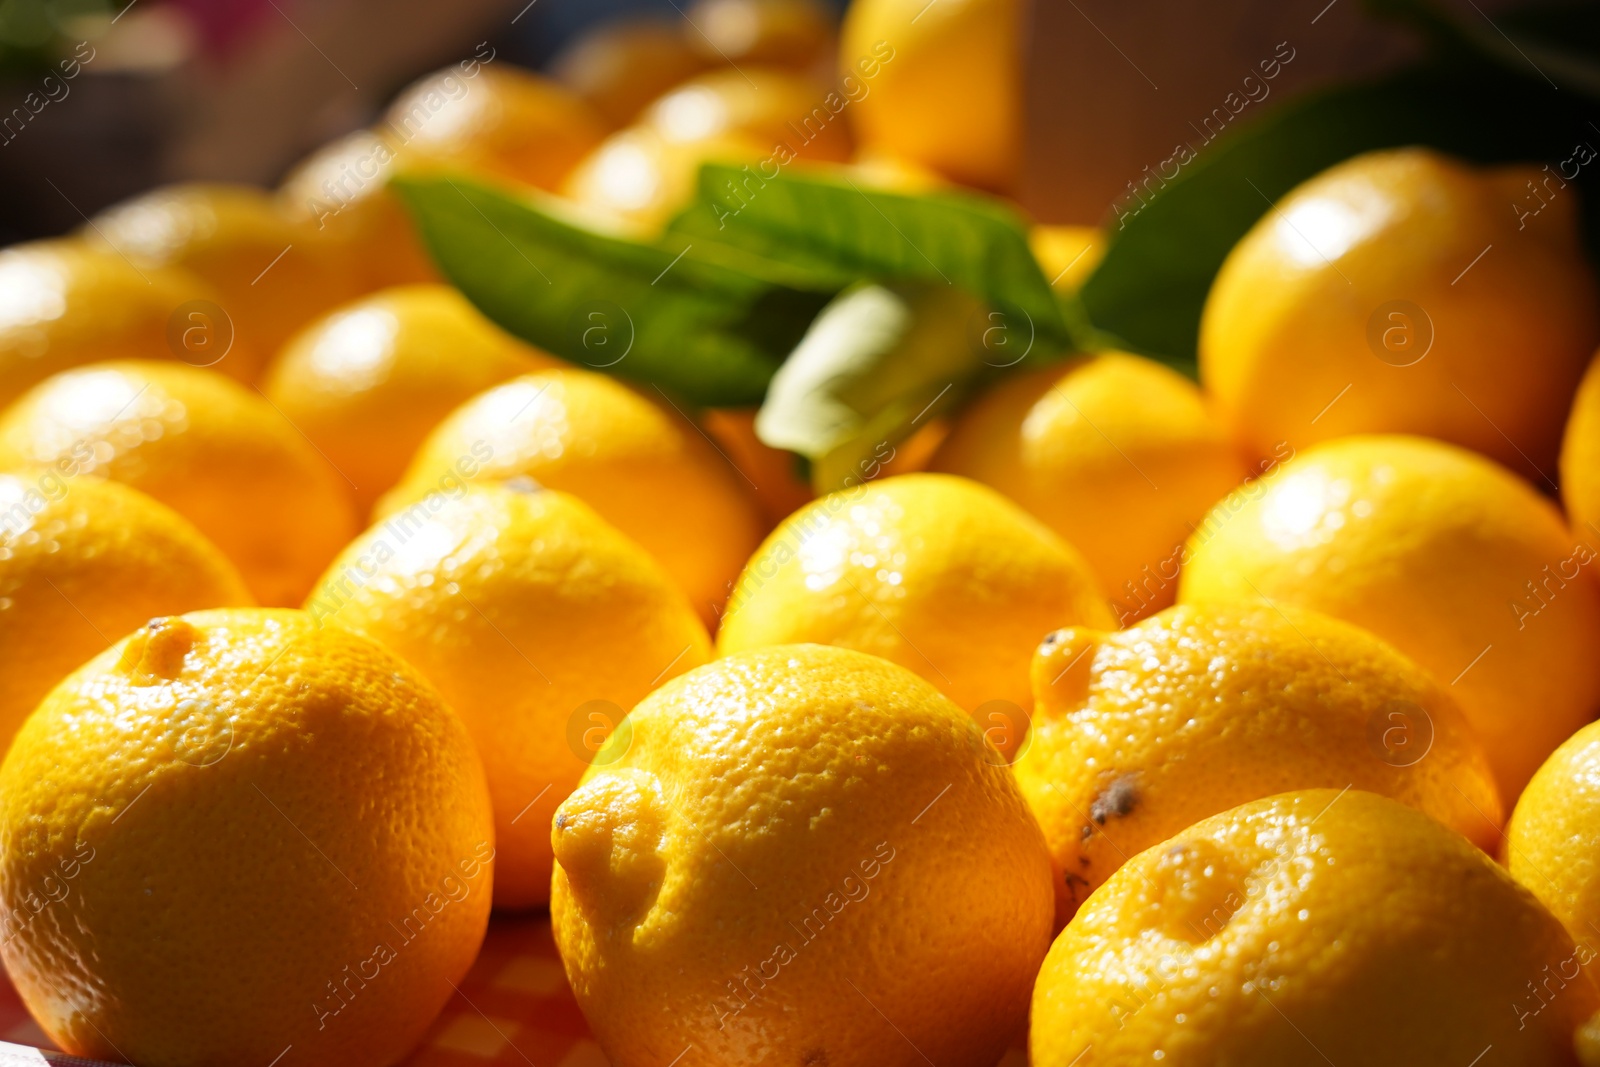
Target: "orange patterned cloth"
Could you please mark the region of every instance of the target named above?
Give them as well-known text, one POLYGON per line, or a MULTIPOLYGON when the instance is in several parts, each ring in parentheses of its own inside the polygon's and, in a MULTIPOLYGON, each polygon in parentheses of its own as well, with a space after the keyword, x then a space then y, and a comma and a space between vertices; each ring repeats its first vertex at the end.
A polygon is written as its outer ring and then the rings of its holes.
MULTIPOLYGON (((610 1067, 598 1045, 592 1039, 569 988, 553 941, 547 917, 495 917, 483 947, 473 967, 417 1049, 403 1064, 411 1067, 610 1067)), ((47 1049, 54 1047, 30 1017, 8 981, 0 986, 0 1040, 47 1049)), ((0 1067, 11 1064, 0 1046, 0 1067)))

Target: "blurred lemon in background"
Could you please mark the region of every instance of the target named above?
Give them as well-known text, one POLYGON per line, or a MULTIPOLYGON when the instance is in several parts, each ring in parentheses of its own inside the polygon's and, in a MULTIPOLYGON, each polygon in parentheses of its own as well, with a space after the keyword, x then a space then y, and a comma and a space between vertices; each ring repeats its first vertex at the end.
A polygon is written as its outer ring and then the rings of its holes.
POLYGON ((578 497, 658 560, 708 624, 713 623, 739 570, 759 541, 764 524, 747 484, 696 426, 670 407, 660 405, 614 379, 580 369, 540 371, 497 386, 462 405, 434 429, 415 455, 401 484, 377 504, 376 515, 385 517, 439 488, 449 489, 463 480, 503 481, 520 475, 578 497))
POLYGON ((41 699, 67 674, 152 618, 206 608, 252 604, 252 599, 235 567, 186 520, 148 496, 120 484, 96 478, 71 478, 56 468, 35 467, 0 474, 0 702, 0 752, 41 699))
POLYGON ((1182 605, 1119 632, 1067 629, 1048 637, 1033 661, 1036 709, 1032 743, 1012 767, 1051 847, 1066 892, 1064 919, 1128 859, 1204 818, 1252 800, 1295 789, 1354 787, 1387 796, 1426 812, 1488 851, 1498 844, 1503 812, 1487 757, 1474 731, 1438 682, 1384 642, 1357 628, 1303 609, 1260 605, 1182 605))
POLYGON ((834 35, 834 18, 829 8, 816 0, 698 0, 687 7, 684 17, 689 26, 684 35, 689 44, 707 60, 731 64, 769 64, 802 70, 812 69, 830 57, 824 54, 834 35))
POLYGON ((754 425, 757 409, 711 409, 702 413, 700 421, 708 434, 727 458, 750 484, 752 493, 770 525, 774 525, 813 498, 814 494, 807 480, 801 476, 796 454, 768 446, 756 436, 754 425))
POLYGON ((435 281, 439 278, 403 206, 386 185, 397 171, 397 148, 377 131, 360 130, 327 144, 296 165, 276 191, 279 208, 302 224, 316 228, 337 255, 350 278, 359 279, 356 292, 364 292, 396 285, 435 281))
POLYGON ((125 361, 91 365, 56 375, 27 393, 0 416, 0 466, 64 464, 74 475, 97 475, 138 488, 188 519, 235 563, 257 601, 270 605, 298 604, 319 572, 356 530, 347 484, 286 419, 259 395, 213 372, 174 363, 125 361))
POLYGON ((752 191, 795 162, 844 162, 852 153, 848 125, 838 114, 844 98, 809 78, 778 69, 751 67, 709 72, 690 79, 654 102, 641 113, 637 124, 613 134, 570 174, 563 192, 583 208, 635 233, 646 234, 658 229, 693 199, 702 163, 749 164, 748 186, 752 191))
POLYGON ((468 970, 484 936, 490 909, 494 836, 482 766, 462 723, 410 666, 372 641, 316 625, 300 611, 236 609, 157 619, 94 659, 57 687, 24 726, 0 770, 0 918, 8 932, 0 952, 23 1001, 53 1042, 77 1055, 171 1064, 269 1062, 290 1046, 301 1064, 377 1067, 393 1063, 415 1044, 468 970))
POLYGON ((971 478, 1003 492, 1084 554, 1123 624, 1173 603, 1184 542, 1209 509, 1244 478, 1245 468, 1198 388, 1190 380, 1150 360, 1113 351, 1039 370, 1011 374, 963 410, 931 463, 931 468, 971 478))
POLYGON ((1542 172, 1531 166, 1477 169, 1423 148, 1364 154, 1321 173, 1284 197, 1236 246, 1219 272, 1205 306, 1199 345, 1201 378, 1235 437, 1257 457, 1361 432, 1403 432, 1435 437, 1481 452, 1533 481, 1546 481, 1553 472, 1563 420, 1586 363, 1600 341, 1600 298, 1577 232, 1577 196, 1557 196, 1535 217, 1520 221, 1513 207, 1542 172))
POLYGON ((1045 277, 1059 294, 1076 292, 1098 265, 1107 246, 1105 233, 1097 227, 1041 224, 1030 227, 1028 233, 1029 243, 1045 277))
POLYGON ((849 106, 850 121, 863 146, 928 168, 964 184, 1005 192, 1014 183, 1020 161, 1022 130, 1022 10, 1016 0, 854 0, 844 19, 838 65, 840 77, 855 77, 866 91, 849 106))
MULTIPOLYGON (((828 106, 829 90, 809 78, 773 69, 752 68, 709 72, 687 81, 651 104, 639 120, 674 143, 703 141, 729 135, 745 135, 770 154, 780 145, 792 152, 794 158, 824 162, 843 162, 851 156, 851 139, 847 125, 828 106)), ((785 154, 779 152, 777 162, 788 163, 785 154)))
POLYGON ((1470 1063, 1490 1048, 1503 1062, 1542 1067, 1573 1064, 1573 1031, 1600 1003, 1586 965, 1595 950, 1577 945, 1538 902, 1480 850, 1423 814, 1372 793, 1326 789, 1286 793, 1213 816, 1132 858, 1084 905, 1054 944, 1039 976, 1032 1003, 1029 1063, 1038 1067, 1067 1067, 1077 1059, 1109 1063, 1160 1062, 1180 1067, 1225 1063, 1251 1067, 1326 1060, 1338 1064, 1470 1063))
POLYGON ((655 561, 574 497, 513 482, 511 486, 479 485, 418 502, 357 538, 330 567, 306 604, 313 617, 360 631, 399 653, 431 680, 467 724, 483 757, 494 807, 498 850, 495 901, 501 907, 530 907, 547 902, 551 875, 550 819, 576 785, 596 747, 584 739, 605 736, 654 686, 709 659, 710 640, 687 600, 655 561))
POLYGON ((264 379, 263 393, 354 486, 359 513, 365 515, 378 497, 400 480, 409 459, 434 426, 459 405, 496 384, 534 370, 561 365, 557 360, 511 337, 487 320, 456 289, 441 285, 420 285, 386 290, 346 305, 303 329, 280 353, 264 379))
POLYGON ((101 245, 93 247, 78 238, 23 243, 0 251, 0 340, 0 407, 50 375, 87 363, 110 359, 181 359, 196 365, 209 365, 240 380, 251 380, 260 367, 249 338, 237 336, 221 310, 222 295, 195 276, 179 269, 136 265, 127 257, 101 245))
POLYGON ((948 475, 912 474, 866 483, 815 500, 782 522, 749 560, 729 601, 718 636, 718 650, 726 655, 766 646, 803 642, 836 645, 881 656, 922 676, 996 732, 991 738, 1001 751, 1013 752, 1025 731, 1025 709, 1031 702, 1028 664, 1042 636, 1061 626, 1080 624, 1109 629, 1114 624, 1088 567, 1076 551, 1001 495, 977 483, 948 475))
POLYGON ((1575 938, 1592 944, 1600 940, 1600 867, 1595 846, 1600 845, 1600 723, 1590 723, 1565 741, 1534 774, 1513 812, 1507 832, 1504 860, 1509 870, 1561 919, 1575 938))
POLYGON ((940 191, 950 185, 947 179, 926 167, 863 146, 856 154, 852 162, 852 172, 864 183, 890 191, 913 195, 940 191))
POLYGON ((381 128, 385 137, 397 147, 400 171, 463 171, 554 191, 577 162, 604 138, 609 125, 588 103, 563 85, 534 73, 500 64, 478 67, 470 78, 453 66, 424 77, 402 92, 390 105, 381 128))
POLYGON ((673 22, 648 18, 608 20, 589 30, 565 47, 550 64, 550 75, 584 99, 613 126, 631 124, 645 106, 676 85, 707 68, 714 61, 704 57, 689 39, 689 33, 680 32, 673 22))
POLYGON ((1566 424, 1560 461, 1561 493, 1571 523, 1578 538, 1592 546, 1600 547, 1600 360, 1592 360, 1582 382, 1566 424))
POLYGON ((1484 742, 1504 799, 1512 803, 1540 763, 1600 708, 1600 597, 1592 565, 1596 554, 1572 536, 1557 509, 1525 483, 1494 463, 1454 446, 1415 437, 1374 435, 1327 442, 1305 451, 1218 504, 1192 537, 1180 583, 1180 603, 1263 599, 1307 607, 1358 625, 1387 640, 1444 683, 1484 742))
POLYGON ((234 375, 248 381, 290 334, 306 321, 358 293, 361 284, 344 270, 335 248, 312 226, 299 223, 281 211, 268 192, 242 185, 188 184, 161 187, 105 210, 83 229, 83 238, 91 244, 112 249, 141 269, 174 266, 189 270, 219 291, 221 306, 247 344, 226 357, 238 364, 250 354, 261 362, 234 375))
POLYGON ((652 127, 634 125, 612 135, 574 168, 561 190, 593 228, 649 241, 693 198, 701 165, 711 162, 735 165, 759 163, 768 153, 752 138, 735 133, 688 141, 673 141, 652 127))
POLYGON ((777 1061, 831 1065, 993 1064, 1025 1023, 1028 993, 1050 937, 1051 905, 1049 856, 1010 774, 971 719, 920 678, 883 660, 844 649, 800 645, 744 652, 693 671, 648 696, 628 717, 629 733, 614 735, 579 789, 559 808, 551 835, 557 861, 551 919, 571 987, 610 1063, 623 1067, 666 1062, 661 1051, 694 1045, 709 1062, 745 1062, 755 1046, 777 1061))

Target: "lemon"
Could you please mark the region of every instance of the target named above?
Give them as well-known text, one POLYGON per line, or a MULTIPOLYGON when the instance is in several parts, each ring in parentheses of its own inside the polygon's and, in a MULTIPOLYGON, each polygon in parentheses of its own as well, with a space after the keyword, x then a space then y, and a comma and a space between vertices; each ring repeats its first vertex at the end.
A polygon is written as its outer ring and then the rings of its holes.
POLYGON ((1166 610, 1126 630, 1108 633, 1070 628, 1047 637, 1033 663, 1036 706, 1031 744, 1012 766, 1025 795, 1040 821, 1061 873, 1067 915, 1128 859, 1204 818, 1244 803, 1293 789, 1354 787, 1387 796, 1426 812, 1487 850, 1499 844, 1502 807, 1483 746, 1444 689, 1418 666, 1360 629, 1295 607, 1186 605, 1166 610))
POLYGON ((1024 1022, 1029 989, 1051 934, 1050 867, 1041 837, 1001 759, 965 714, 913 674, 870 655, 820 646, 787 646, 742 653, 697 669, 658 690, 631 712, 629 735, 615 734, 580 787, 558 810, 551 835, 557 862, 552 899, 553 930, 573 991, 610 1063, 623 1067, 667 1062, 690 1046, 704 1062, 743 1063, 754 1057, 835 1067, 994 1063, 1024 1022))
POLYGON ((726 190, 727 200, 745 199, 790 165, 843 162, 850 157, 852 141, 843 113, 846 98, 807 77, 778 68, 751 66, 708 72, 689 79, 646 107, 634 125, 613 134, 570 173, 563 191, 585 213, 636 235, 653 233, 690 202, 697 189, 701 165, 711 162, 745 166, 739 187, 726 190))
POLYGON ((387 187, 398 168, 397 144, 377 131, 358 130, 323 146, 295 166, 281 184, 276 195, 279 209, 302 225, 315 228, 352 279, 355 292, 365 292, 397 285, 438 281, 438 275, 401 202, 387 187))
POLYGON ((1085 555, 1123 624, 1172 604, 1185 541, 1210 508, 1244 479, 1245 468, 1199 390, 1188 379, 1150 360, 1115 352, 1075 359, 1064 366, 1012 374, 964 409, 931 464, 933 469, 973 478, 1006 494, 1085 555))
POLYGON ((857 0, 849 6, 843 27, 838 64, 840 75, 857 78, 865 92, 849 106, 852 125, 865 148, 926 167, 962 183, 1005 192, 1016 180, 1022 141, 1022 7, 1016 0, 857 0))
POLYGON ((582 33, 556 56, 549 66, 553 77, 585 100, 611 124, 619 126, 631 123, 646 105, 681 82, 705 69, 708 63, 685 34, 666 21, 648 17, 607 20, 582 33))
POLYGON ((1066 1067, 1070 1063, 1270 1066, 1297 1063, 1396 1065, 1469 1063, 1487 1053, 1500 1062, 1551 1067, 1573 1064, 1572 1031, 1600 1002, 1587 970, 1596 950, 1574 943, 1551 914, 1482 852, 1418 811, 1363 791, 1307 790, 1252 802, 1207 819, 1134 857, 1090 899, 1052 946, 1033 995, 1029 1062, 1037 1067, 1066 1067))
POLYGON ((1058 293, 1066 294, 1076 292, 1098 265, 1106 250, 1106 236, 1096 227, 1039 224, 1031 227, 1028 234, 1029 243, 1045 276, 1058 293))
POLYGON ((465 70, 450 66, 420 79, 398 96, 387 111, 380 132, 396 147, 399 172, 463 171, 549 190, 556 189, 572 167, 603 138, 608 125, 586 102, 559 83, 500 62, 492 66, 476 64, 465 70))
MULTIPOLYGON (((334 246, 317 229, 284 213, 268 193, 248 186, 195 183, 162 187, 105 210, 82 233, 90 243, 112 250, 142 269, 177 266, 189 270, 218 290, 222 310, 248 346, 228 353, 225 359, 241 363, 248 354, 263 362, 302 324, 353 295, 361 288, 334 246)), ((237 376, 249 381, 260 369, 259 361, 247 375, 242 369, 237 376)))
POLYGON ((0 251, 0 287, 8 296, 0 306, 0 408, 11 403, 26 390, 53 374, 85 364, 110 359, 180 359, 194 365, 209 366, 241 380, 251 380, 261 365, 247 338, 237 335, 221 310, 221 296, 198 278, 178 268, 141 267, 106 247, 93 247, 76 238, 25 243, 0 251))
POLYGON ((819 0, 697 0, 685 10, 685 39, 708 61, 733 65, 770 64, 804 70, 816 66, 833 36, 833 12, 819 0))
POLYGON ((583 504, 561 492, 486 485, 426 498, 362 534, 334 562, 305 605, 314 617, 376 638, 420 669, 464 719, 482 754, 494 805, 499 854, 494 900, 501 907, 526 907, 547 902, 551 875, 550 817, 577 782, 598 743, 651 688, 709 658, 710 640, 684 596, 652 559, 583 504))
POLYGON ((712 409, 702 413, 700 421, 707 434, 747 481, 760 508, 772 525, 777 523, 814 498, 814 492, 799 468, 798 458, 792 453, 766 445, 756 435, 754 427, 757 409, 712 409))
POLYGON ((1510 872, 1546 904, 1578 940, 1600 945, 1600 876, 1594 846, 1600 839, 1600 773, 1600 724, 1588 724, 1563 743, 1537 771, 1515 807, 1506 836, 1505 861, 1510 872))
POLYGON ((0 466, 52 465, 65 474, 101 476, 139 489, 189 520, 236 564, 255 598, 268 606, 298 602, 325 564, 354 533, 355 521, 346 483, 287 420, 260 396, 213 372, 175 363, 127 361, 89 365, 46 379, 0 415, 0 466))
POLYGON ((995 491, 950 475, 909 474, 838 491, 809 504, 777 527, 747 564, 731 597, 717 639, 723 655, 800 641, 836 645, 878 655, 920 675, 995 730, 994 743, 1008 753, 1019 745, 1031 694, 1028 672, 1033 650, 1048 631, 1074 623, 1110 629, 1112 618, 1083 559, 1070 547, 995 491))
POLYGON ((1600 709, 1600 661, 1590 651, 1600 645, 1600 596, 1593 572, 1594 551, 1570 534, 1556 508, 1510 472, 1461 448, 1412 436, 1361 436, 1323 443, 1300 454, 1218 504, 1191 538, 1179 590, 1180 603, 1258 599, 1300 605, 1361 626, 1392 644, 1444 684, 1484 742, 1504 799, 1511 804, 1541 761, 1600 709))
POLYGON ((1563 419, 1587 360, 1600 340, 1600 309, 1594 276, 1579 242, 1576 196, 1556 196, 1533 218, 1520 220, 1515 209, 1543 174, 1532 165, 1481 170, 1421 148, 1360 155, 1303 183, 1268 211, 1227 257, 1205 304, 1199 343, 1201 379, 1236 438, 1257 458, 1354 433, 1397 432, 1435 437, 1481 452, 1529 478, 1543 481, 1553 472, 1563 419), (1507 352, 1516 352, 1516 372, 1508 373, 1507 352))
POLYGON ((492 386, 530 371, 561 365, 559 361, 510 337, 483 317, 456 289, 440 285, 417 285, 389 289, 348 304, 307 326, 288 343, 272 364, 263 385, 264 395, 330 462, 353 482, 358 509, 363 513, 402 477, 407 462, 431 430, 453 409, 492 386))
POLYGON ((674 140, 652 126, 634 125, 612 134, 572 169, 560 192, 574 203, 579 216, 592 227, 643 240, 653 237, 693 198, 702 164, 754 165, 768 157, 772 149, 737 131, 693 139, 674 140))
POLYGON ((287 1054, 302 1064, 385 1067, 414 1046, 471 964, 485 932, 490 907, 494 838, 482 768, 464 726, 411 667, 372 641, 316 625, 302 612, 235 608, 157 619, 85 665, 57 687, 21 729, 0 771, 0 955, 26 1006, 58 1046, 80 1056, 153 1064, 266 1063, 287 1054))
POLYGON ((448 490, 467 479, 496 481, 523 476, 549 488, 570 492, 655 556, 706 621, 714 621, 743 562, 759 542, 763 522, 742 478, 703 433, 672 407, 659 405, 610 377, 574 369, 535 372, 502 384, 465 403, 436 427, 414 456, 403 482, 380 502, 375 514, 384 517, 440 488, 448 490))
POLYGON ((841 163, 851 156, 851 140, 847 125, 829 106, 828 92, 811 79, 772 68, 751 67, 738 70, 713 71, 690 79, 652 103, 640 116, 640 124, 657 131, 671 143, 688 143, 741 134, 770 153, 781 147, 789 151, 777 153, 779 163, 798 159, 841 163))
POLYGON ((0 752, 41 699, 67 674, 152 618, 206 608, 251 604, 252 599, 235 567, 186 520, 141 492, 97 478, 69 478, 56 468, 25 468, 0 474, 0 690, 0 752))
POLYGON ((1561 492, 1568 516, 1579 539, 1592 546, 1600 544, 1600 360, 1592 361, 1581 385, 1566 424, 1560 461, 1561 492))

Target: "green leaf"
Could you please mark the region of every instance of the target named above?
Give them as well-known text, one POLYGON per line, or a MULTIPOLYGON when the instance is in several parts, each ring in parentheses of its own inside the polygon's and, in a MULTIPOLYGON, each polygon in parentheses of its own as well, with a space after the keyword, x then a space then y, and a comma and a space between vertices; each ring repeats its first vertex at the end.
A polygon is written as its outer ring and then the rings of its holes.
POLYGON ((796 452, 810 461, 813 487, 822 494, 872 477, 896 444, 926 419, 954 405, 993 361, 992 354, 974 334, 974 323, 981 323, 987 307, 973 296, 944 285, 900 282, 884 284, 862 283, 842 293, 821 314, 775 378, 755 423, 758 436, 768 445, 796 452))
POLYGON ((486 315, 513 334, 577 364, 662 388, 700 406, 734 406, 760 403, 772 375, 838 286, 826 278, 703 240, 681 241, 674 250, 601 235, 561 219, 557 210, 462 177, 398 178, 394 183, 441 271, 486 315))
POLYGON ((1070 335, 1053 293, 1030 249, 1022 219, 998 201, 974 194, 946 193, 912 196, 864 187, 847 177, 783 174, 767 179, 745 169, 709 163, 700 170, 696 201, 673 221, 669 231, 684 237, 713 240, 823 274, 841 285, 865 278, 908 281, 957 287, 1001 310, 1019 331, 1038 336, 1042 352, 1070 344, 1070 335))
MULTIPOLYGON (((1480 163, 1563 160, 1580 140, 1600 144, 1600 134, 1579 111, 1582 101, 1540 82, 1480 66, 1417 69, 1383 80, 1300 97, 1210 143, 1192 145, 1196 158, 1182 166, 1177 177, 1147 199, 1123 204, 1108 227, 1112 239, 1105 258, 1079 293, 1088 320, 1132 350, 1163 357, 1193 374, 1200 316, 1211 282, 1231 248, 1272 205, 1301 182, 1333 165, 1368 150, 1422 144, 1480 163)), ((1598 174, 1583 174, 1579 180, 1592 186, 1598 174)), ((1591 234, 1600 213, 1590 213, 1591 234)))

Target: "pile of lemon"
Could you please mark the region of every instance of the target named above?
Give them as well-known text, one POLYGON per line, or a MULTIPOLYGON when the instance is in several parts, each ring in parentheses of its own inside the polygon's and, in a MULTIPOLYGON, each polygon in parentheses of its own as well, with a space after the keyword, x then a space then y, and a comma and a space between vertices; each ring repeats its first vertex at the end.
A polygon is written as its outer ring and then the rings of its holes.
MULTIPOLYGON (((1530 221, 1509 208, 1530 168, 1482 169, 1409 148, 1357 158, 1312 179, 1272 208, 1229 256, 1204 310, 1199 385, 1144 357, 1108 351, 1005 377, 954 417, 880 455, 876 478, 815 500, 743 411, 699 411, 555 359, 503 333, 437 278, 384 183, 392 173, 449 168, 562 193, 598 224, 646 231, 682 202, 700 160, 759 151, 840 49, 848 62, 892 38, 895 53, 813 150, 871 183, 1005 186, 1013 175, 1019 90, 1005 58, 1015 3, 861 0, 834 45, 828 19, 800 0, 702 0, 687 32, 613 26, 579 45, 554 82, 489 59, 454 66, 405 92, 382 124, 317 153, 274 194, 218 185, 166 187, 105 212, 76 235, 0 252, 0 957, 36 1020, 63 1050, 151 1067, 391 1065, 414 1048, 477 954, 492 908, 548 910, 569 981, 595 1036, 616 1067, 1072 1064, 1600 1064, 1600 713, 1600 289, 1578 243, 1571 190, 1530 221)), ((1035 245, 1059 286, 1074 286, 1094 238, 1041 227, 1035 245)))

